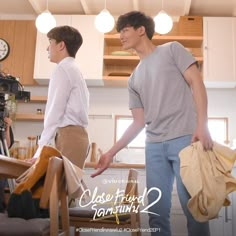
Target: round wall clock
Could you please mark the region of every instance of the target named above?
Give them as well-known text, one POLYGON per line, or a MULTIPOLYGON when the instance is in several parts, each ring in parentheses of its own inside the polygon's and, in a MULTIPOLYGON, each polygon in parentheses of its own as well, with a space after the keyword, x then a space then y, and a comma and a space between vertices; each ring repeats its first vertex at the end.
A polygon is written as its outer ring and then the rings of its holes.
POLYGON ((5 40, 1 38, 0 39, 0 61, 2 61, 7 58, 7 55, 8 57, 10 51, 10 47, 6 40, 5 40))

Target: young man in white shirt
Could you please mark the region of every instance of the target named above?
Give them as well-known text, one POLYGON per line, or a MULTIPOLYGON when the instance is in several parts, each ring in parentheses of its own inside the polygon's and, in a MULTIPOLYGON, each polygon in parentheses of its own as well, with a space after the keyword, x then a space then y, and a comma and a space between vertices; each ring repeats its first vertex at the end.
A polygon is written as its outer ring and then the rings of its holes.
POLYGON ((77 29, 69 26, 60 26, 54 28, 48 32, 49 44, 47 50, 50 61, 57 64, 51 76, 48 91, 48 98, 46 106, 44 122, 44 128, 39 141, 39 146, 33 158, 38 158, 44 145, 50 145, 54 143, 57 149, 72 162, 81 168, 83 168, 88 151, 89 145, 89 138, 86 129, 88 122, 89 96, 89 92, 84 79, 80 71, 79 65, 75 60, 76 54, 83 42, 82 36, 77 29))

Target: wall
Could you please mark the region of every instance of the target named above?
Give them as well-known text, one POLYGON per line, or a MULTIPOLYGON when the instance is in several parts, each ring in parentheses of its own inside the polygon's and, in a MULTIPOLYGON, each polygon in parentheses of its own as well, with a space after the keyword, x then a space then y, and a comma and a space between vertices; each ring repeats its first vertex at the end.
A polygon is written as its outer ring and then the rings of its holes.
MULTIPOLYGON (((115 115, 117 114, 122 115, 130 115, 130 112, 128 108, 128 91, 124 88, 89 88, 90 94, 90 115, 115 115)), ((229 139, 232 145, 232 140, 236 138, 236 89, 208 89, 209 117, 228 117, 229 121, 229 139)), ((114 143, 114 121, 111 117, 95 116, 91 116, 88 129, 90 136, 91 142, 96 142, 100 148, 101 148, 105 151, 114 143)), ((15 121, 14 127, 15 139, 20 140, 26 143, 27 136, 40 134, 42 130, 43 126, 42 122, 23 122, 15 121)), ((32 104, 18 103, 18 112, 29 112, 36 111, 37 108, 41 108, 44 110, 46 104, 32 104)), ((26 87, 25 90, 30 90, 33 95, 47 95, 47 87, 36 86, 38 87, 26 87)))

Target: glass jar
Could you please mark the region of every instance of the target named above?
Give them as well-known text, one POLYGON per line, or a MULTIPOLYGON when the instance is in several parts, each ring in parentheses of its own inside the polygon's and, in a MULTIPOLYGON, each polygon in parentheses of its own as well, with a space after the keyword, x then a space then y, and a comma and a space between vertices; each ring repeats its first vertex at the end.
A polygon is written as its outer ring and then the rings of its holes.
POLYGON ((40 135, 37 135, 36 137, 34 149, 34 153, 37 151, 38 147, 38 142, 40 138, 40 135))
POLYGON ((42 114, 42 109, 38 108, 37 110, 37 114, 42 114))
POLYGON ((91 152, 90 161, 93 162, 97 162, 97 144, 93 142, 92 144, 91 142, 91 152))
POLYGON ((14 143, 10 149, 9 152, 10 150, 10 156, 15 158, 19 158, 17 157, 18 155, 18 148, 20 143, 18 142, 20 141, 14 141, 14 143))
POLYGON ((27 157, 27 148, 25 147, 21 147, 21 146, 17 148, 18 152, 17 153, 17 158, 20 160, 25 160, 27 157))
POLYGON ((27 158, 30 159, 33 157, 35 151, 36 141, 36 137, 34 136, 29 136, 28 139, 28 153, 27 158))

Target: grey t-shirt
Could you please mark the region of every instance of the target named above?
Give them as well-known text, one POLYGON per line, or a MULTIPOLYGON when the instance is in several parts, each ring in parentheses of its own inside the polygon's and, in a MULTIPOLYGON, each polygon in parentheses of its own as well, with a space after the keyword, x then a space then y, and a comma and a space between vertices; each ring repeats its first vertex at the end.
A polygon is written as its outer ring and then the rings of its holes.
POLYGON ((190 53, 178 42, 171 42, 159 46, 149 55, 140 61, 128 81, 129 97, 129 108, 144 108, 145 121, 146 125, 147 142, 160 142, 172 139, 193 133, 196 126, 196 114, 194 102, 191 89, 182 75, 188 67, 196 61, 190 53))

